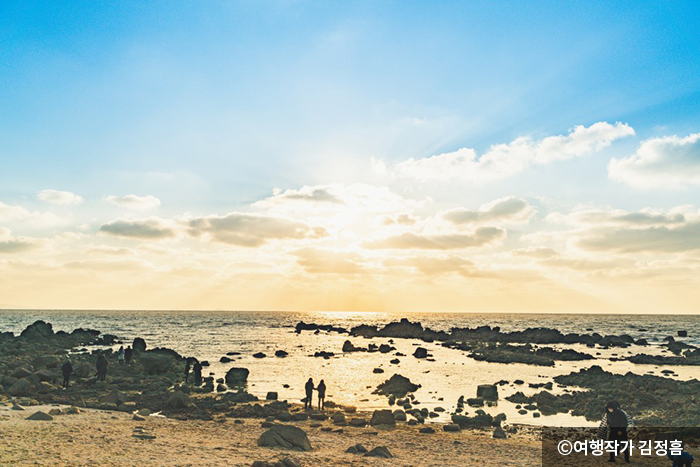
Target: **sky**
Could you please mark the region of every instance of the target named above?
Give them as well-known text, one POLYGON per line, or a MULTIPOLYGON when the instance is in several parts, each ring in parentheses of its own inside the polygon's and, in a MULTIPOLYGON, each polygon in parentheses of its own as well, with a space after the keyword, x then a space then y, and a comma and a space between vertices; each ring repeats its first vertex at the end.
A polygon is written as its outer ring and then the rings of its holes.
POLYGON ((0 1, 0 308, 297 310, 621 313, 697 313, 700 296, 700 37, 697 33, 700 3, 691 1, 587 2, 261 1, 188 2, 134 1, 96 2, 0 1))

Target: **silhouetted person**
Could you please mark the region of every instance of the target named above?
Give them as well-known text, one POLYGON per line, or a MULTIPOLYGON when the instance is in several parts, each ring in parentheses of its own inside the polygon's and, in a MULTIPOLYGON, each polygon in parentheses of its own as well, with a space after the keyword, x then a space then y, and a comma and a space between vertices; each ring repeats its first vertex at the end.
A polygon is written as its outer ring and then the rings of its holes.
POLYGON ((324 380, 321 380, 316 388, 318 392, 318 400, 319 410, 323 411, 325 408, 325 400, 326 386, 324 382, 324 380))
POLYGON ((197 386, 201 386, 202 382, 202 366, 201 364, 198 360, 194 365, 193 369, 194 379, 194 384, 197 386))
POLYGON ((97 371, 97 376, 99 381, 105 381, 106 376, 107 372, 108 364, 107 360, 104 354, 100 354, 98 358, 96 363, 97 371))
POLYGON ((185 379, 185 384, 186 382, 187 384, 192 362, 190 358, 189 357, 186 361, 186 363, 184 371, 185 379))
POLYGON ((70 383, 70 375, 71 377, 73 371, 73 367, 71 361, 67 360, 62 367, 63 381, 62 385, 64 388, 68 388, 70 383))
POLYGON ((123 346, 120 346, 119 350, 118 351, 118 360, 120 364, 123 364, 124 362, 125 355, 125 351, 123 346))
MULTIPOLYGON (((613 441, 617 441, 619 446, 621 446, 619 443, 625 441, 625 448, 623 451, 626 463, 629 463, 629 459, 630 455, 628 443, 628 430, 634 426, 633 422, 629 415, 621 409, 619 403, 615 401, 611 401, 606 406, 606 411, 599 427, 599 437, 604 440, 613 441)), ((609 462, 615 462, 615 452, 610 452, 609 462)))
POLYGON ((127 346, 127 347, 124 352, 125 362, 127 365, 130 364, 133 354, 133 348, 132 350, 131 346, 127 346))
POLYGON ((309 377, 309 379, 305 385, 306 397, 305 405, 305 409, 313 408, 312 403, 312 398, 314 387, 313 379, 309 377))

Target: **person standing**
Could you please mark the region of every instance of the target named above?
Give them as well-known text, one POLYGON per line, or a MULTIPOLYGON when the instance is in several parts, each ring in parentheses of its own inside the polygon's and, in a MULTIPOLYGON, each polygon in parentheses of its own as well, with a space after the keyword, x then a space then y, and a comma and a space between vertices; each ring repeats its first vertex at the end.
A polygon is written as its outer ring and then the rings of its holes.
POLYGON ((108 367, 108 362, 104 354, 100 354, 97 360, 96 364, 97 372, 97 376, 99 381, 105 381, 108 367))
POLYGON ((197 386, 201 386, 202 382, 202 366, 201 364, 198 360, 194 365, 193 369, 194 379, 194 384, 197 386))
POLYGON ((191 362, 192 364, 191 358, 187 358, 186 361, 186 363, 184 371, 185 379, 185 383, 187 383, 191 367, 191 362))
POLYGON ((324 380, 322 379, 319 383, 317 387, 318 395, 318 404, 320 412, 325 410, 325 402, 326 386, 324 380))
POLYGON ((118 351, 118 358, 119 364, 123 364, 124 362, 125 355, 125 351, 123 346, 120 346, 120 347, 118 351))
MULTIPOLYGON (((601 439, 609 441, 616 442, 618 447, 624 442, 624 448, 622 451, 624 454, 625 460, 628 464, 630 455, 628 432, 634 425, 633 421, 626 412, 621 409, 620 404, 616 401, 610 401, 606 406, 606 410, 598 430, 598 434, 601 439)), ((615 452, 611 451, 609 462, 615 462, 615 452)))
POLYGON ((310 378, 309 379, 305 385, 306 398, 305 403, 305 409, 311 409, 313 408, 312 401, 313 390, 315 389, 314 385, 313 380, 314 379, 310 378))
POLYGON ((133 348, 132 350, 131 346, 127 346, 124 353, 125 361, 126 364, 129 365, 131 361, 133 354, 133 348))
POLYGON ((73 367, 71 362, 69 358, 64 364, 62 367, 63 381, 62 385, 64 388, 68 388, 70 383, 70 375, 71 377, 73 371, 73 367))

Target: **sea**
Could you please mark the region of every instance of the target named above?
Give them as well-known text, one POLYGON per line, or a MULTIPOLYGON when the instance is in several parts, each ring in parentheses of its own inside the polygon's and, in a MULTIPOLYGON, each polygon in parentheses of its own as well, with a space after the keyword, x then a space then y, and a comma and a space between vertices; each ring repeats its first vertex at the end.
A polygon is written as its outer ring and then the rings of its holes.
MULTIPOLYGON (((173 349, 184 356, 191 356, 211 362, 205 371, 216 378, 223 377, 228 369, 235 366, 250 369, 248 391, 262 398, 270 391, 278 392, 279 398, 298 403, 304 396, 304 383, 311 377, 316 383, 323 379, 328 389, 327 398, 339 404, 356 406, 361 410, 389 408, 387 398, 373 393, 376 386, 394 374, 401 374, 422 387, 415 394, 420 407, 446 409, 432 421, 444 422, 455 409, 459 397, 476 397, 476 386, 506 380, 510 383, 500 387, 498 406, 482 408, 490 414, 506 413, 508 422, 554 426, 592 426, 596 423, 567 413, 534 418, 532 412, 520 414, 514 405, 503 398, 519 390, 528 395, 541 390, 528 387, 530 383, 546 383, 559 375, 596 365, 615 373, 653 374, 666 377, 661 371, 668 368, 675 372, 673 378, 687 380, 700 377, 700 368, 689 366, 670 366, 638 365, 625 361, 609 361, 611 357, 624 357, 640 353, 667 355, 659 345, 668 336, 695 345, 700 345, 700 315, 508 314, 482 313, 403 313, 376 312, 178 311, 91 310, 0 310, 0 330, 18 334, 27 326, 39 319, 52 323, 54 331, 63 330, 69 332, 82 326, 118 336, 126 345, 136 337, 144 337, 149 348, 164 347, 173 349), (362 324, 381 326, 405 317, 432 329, 449 331, 452 327, 500 326, 502 332, 537 327, 554 328, 566 333, 630 334, 634 339, 645 338, 653 345, 646 347, 634 346, 624 349, 593 349, 576 345, 559 345, 555 348, 571 348, 595 355, 596 360, 577 362, 556 362, 555 367, 479 362, 469 357, 465 352, 411 339, 393 339, 393 345, 404 354, 397 365, 389 362, 396 357, 393 352, 387 354, 360 352, 343 354, 341 348, 348 335, 329 332, 293 332, 299 321, 350 328, 362 324), (428 349, 435 361, 416 359, 411 355, 418 344, 428 349), (329 359, 313 357, 316 351, 334 352, 335 356, 329 359), (229 364, 219 361, 229 352, 239 352, 229 364), (274 357, 276 349, 288 352, 287 358, 274 357), (258 351, 266 354, 266 358, 253 358, 258 351), (687 331, 688 337, 678 338, 680 330, 687 331), (525 384, 512 384, 520 378, 525 384)), ((350 338, 354 345, 366 347, 369 343, 388 343, 389 339, 350 338)), ((559 387, 555 382, 553 394, 572 389, 559 387)), ((468 407, 467 414, 472 416, 476 409, 468 407)))

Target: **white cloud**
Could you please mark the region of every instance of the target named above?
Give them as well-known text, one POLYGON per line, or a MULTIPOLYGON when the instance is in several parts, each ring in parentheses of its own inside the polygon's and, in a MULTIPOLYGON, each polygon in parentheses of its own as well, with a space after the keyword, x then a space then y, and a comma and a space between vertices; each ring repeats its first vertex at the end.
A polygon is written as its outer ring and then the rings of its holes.
POLYGON ((190 219, 187 223, 189 234, 196 237, 205 236, 216 242, 247 247, 258 247, 273 239, 293 239, 320 238, 329 235, 325 229, 311 226, 305 223, 277 217, 232 212, 224 216, 209 216, 190 219))
POLYGON ((420 180, 431 180, 440 181, 458 179, 474 182, 485 182, 504 178, 523 171, 533 165, 543 165, 556 161, 570 159, 598 151, 610 145, 614 140, 636 134, 631 126, 619 122, 614 125, 606 122, 599 122, 587 127, 578 125, 567 135, 552 136, 536 141, 528 137, 520 137, 510 143, 491 146, 487 152, 479 157, 473 148, 463 148, 453 152, 420 159, 409 159, 396 165, 395 170, 398 177, 420 180))
POLYGON ((25 223, 35 227, 52 227, 66 224, 66 220, 52 213, 46 212, 30 211, 20 206, 10 205, 0 202, 0 222, 19 223, 25 223))
POLYGON ((131 194, 119 197, 111 195, 104 198, 106 202, 125 208, 135 210, 148 210, 156 208, 161 205, 161 201, 156 197, 150 195, 144 196, 139 196, 131 194))
POLYGON ((421 249, 444 250, 470 248, 483 246, 494 243, 506 237, 506 230, 494 227, 479 227, 473 233, 469 234, 454 233, 450 234, 418 234, 411 232, 407 232, 382 239, 368 241, 363 243, 364 247, 370 249, 421 249))
POLYGON ((668 212, 657 210, 645 209, 635 212, 613 209, 586 209, 572 212, 568 214, 564 214, 556 212, 550 214, 544 219, 548 222, 569 224, 578 226, 585 225, 609 225, 626 226, 631 228, 638 227, 645 227, 657 225, 670 225, 681 224, 686 221, 686 216, 679 207, 668 212))
POLYGON ((683 138, 676 136, 649 139, 642 142, 636 153, 629 157, 621 159, 612 158, 608 166, 608 174, 611 179, 623 182, 637 188, 677 188, 683 185, 700 185, 700 132, 683 138))
POLYGON ((41 191, 36 195, 38 199, 52 204, 65 205, 72 205, 79 204, 83 202, 83 198, 80 196, 70 192, 65 191, 61 191, 50 189, 46 189, 41 191))
POLYGON ((443 213, 442 217, 446 220, 454 224, 469 224, 485 222, 526 222, 535 214, 536 210, 525 200, 521 198, 511 197, 504 197, 483 205, 476 211, 461 208, 449 210, 443 213))
POLYGON ((149 219, 131 220, 119 219, 101 225, 100 232, 118 237, 133 238, 141 240, 158 240, 175 237, 176 235, 176 230, 169 222, 162 219, 154 218, 149 219))
POLYGON ((0 254, 4 254, 21 253, 35 249, 42 245, 37 240, 25 237, 13 237, 9 229, 0 227, 0 254))

